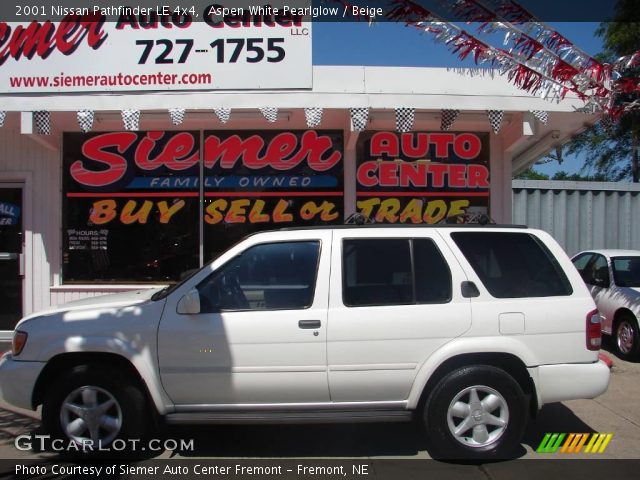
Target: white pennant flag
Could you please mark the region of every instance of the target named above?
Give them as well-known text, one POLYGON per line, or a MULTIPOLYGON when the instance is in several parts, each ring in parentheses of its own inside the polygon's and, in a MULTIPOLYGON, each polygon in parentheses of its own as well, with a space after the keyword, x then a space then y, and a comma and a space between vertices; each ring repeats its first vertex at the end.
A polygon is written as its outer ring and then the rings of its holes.
POLYGON ((92 129, 94 121, 94 110, 78 110, 77 113, 77 119, 80 129, 85 133, 89 132, 92 129))
POLYGON ((51 115, 49 111, 34 111, 33 114, 33 120, 35 124, 37 133, 43 135, 47 135, 51 134, 51 115))
POLYGON ((536 110, 530 110, 530 111, 533 115, 538 120, 545 125, 547 124, 548 120, 548 112, 544 111, 536 110))
POLYGON ((309 128, 314 128, 320 125, 322 119, 323 111, 323 107, 309 107, 304 109, 305 116, 308 129, 309 128))
POLYGON ((610 116, 604 116, 600 121, 600 123, 604 131, 607 135, 611 137, 614 135, 615 131, 615 126, 610 116))
POLYGON ((453 125, 460 113, 460 110, 456 109, 443 109, 441 112, 441 131, 448 131, 453 125))
POLYGON ((397 131, 402 132, 407 132, 412 130, 414 124, 415 116, 415 108, 396 108, 395 112, 396 118, 396 127, 397 131))
POLYGON ((139 130, 140 111, 135 109, 126 109, 121 111, 121 114, 123 121, 125 129, 131 131, 139 130))
POLYGON ((262 107, 259 109, 265 118, 269 123, 273 123, 277 121, 278 109, 274 107, 262 107))
POLYGON ((175 125, 179 125, 183 123, 185 117, 186 109, 182 108, 169 108, 168 110, 172 124, 175 125))
POLYGON ((353 131, 361 131, 365 130, 368 121, 369 113, 369 107, 358 107, 356 108, 351 108, 350 111, 351 120, 353 127, 353 131))
POLYGON ((221 107, 219 108, 215 108, 214 111, 215 115, 217 116, 221 123, 225 124, 226 123, 230 120, 231 108, 225 107, 221 107))
POLYGON ((498 134, 501 128, 502 121, 504 113, 504 111, 500 110, 487 110, 487 115, 489 119, 494 134, 498 134))

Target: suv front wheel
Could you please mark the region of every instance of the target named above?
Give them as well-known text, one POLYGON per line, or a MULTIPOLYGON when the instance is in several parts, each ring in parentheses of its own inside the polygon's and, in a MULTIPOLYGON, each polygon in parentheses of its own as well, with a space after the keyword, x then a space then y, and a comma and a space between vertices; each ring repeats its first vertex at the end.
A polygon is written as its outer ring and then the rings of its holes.
POLYGON ((518 383, 506 372, 493 366, 479 365, 459 368, 442 378, 428 397, 423 412, 432 455, 437 458, 460 459, 510 458, 520 443, 526 421, 527 407, 527 399, 518 383))
POLYGON ((65 373, 53 381, 44 399, 42 414, 44 428, 54 437, 76 445, 85 454, 108 448, 117 439, 141 438, 146 426, 144 404, 144 394, 126 378, 105 366, 77 366, 69 373, 65 373))

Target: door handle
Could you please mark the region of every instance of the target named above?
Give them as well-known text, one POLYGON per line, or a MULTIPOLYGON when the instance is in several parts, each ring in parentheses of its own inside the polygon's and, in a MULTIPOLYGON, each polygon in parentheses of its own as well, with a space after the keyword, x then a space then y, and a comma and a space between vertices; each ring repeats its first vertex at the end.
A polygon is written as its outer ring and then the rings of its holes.
POLYGON ((299 328, 304 329, 313 329, 320 328, 321 326, 321 321, 319 320, 300 320, 298 323, 299 328))
POLYGON ((14 260, 18 259, 18 254, 16 253, 0 252, 0 260, 14 260))

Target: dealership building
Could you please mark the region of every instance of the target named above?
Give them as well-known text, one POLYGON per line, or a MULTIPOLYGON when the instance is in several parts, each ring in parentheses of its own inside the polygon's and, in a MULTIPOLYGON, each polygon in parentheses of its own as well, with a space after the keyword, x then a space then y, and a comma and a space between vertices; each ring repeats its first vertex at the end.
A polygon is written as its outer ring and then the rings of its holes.
POLYGON ((58 24, 49 45, 38 48, 45 35, 22 47, 24 53, 0 44, 0 106, 2 125, 0 132, 0 329, 6 337, 20 316, 69 301, 114 292, 153 287, 178 280, 187 271, 203 265, 246 234, 265 229, 342 223, 356 211, 380 223, 433 224, 463 213, 486 213, 498 223, 511 222, 511 177, 595 121, 595 116, 576 111, 585 104, 571 95, 554 103, 518 90, 503 77, 437 68, 312 66, 310 26, 293 18, 268 27, 253 24, 239 28, 218 28, 216 40, 204 46, 199 44, 212 27, 201 21, 180 29, 158 24, 146 30, 135 24, 97 23, 58 24))

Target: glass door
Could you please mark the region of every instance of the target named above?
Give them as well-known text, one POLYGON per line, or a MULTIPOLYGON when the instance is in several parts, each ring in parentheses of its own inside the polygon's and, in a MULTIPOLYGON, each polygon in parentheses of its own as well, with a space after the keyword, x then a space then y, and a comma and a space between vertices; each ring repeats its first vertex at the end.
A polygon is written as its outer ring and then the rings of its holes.
POLYGON ((13 330, 18 320, 22 317, 23 311, 22 291, 23 287, 21 265, 23 247, 22 218, 22 190, 20 186, 0 184, 0 331, 13 330))

